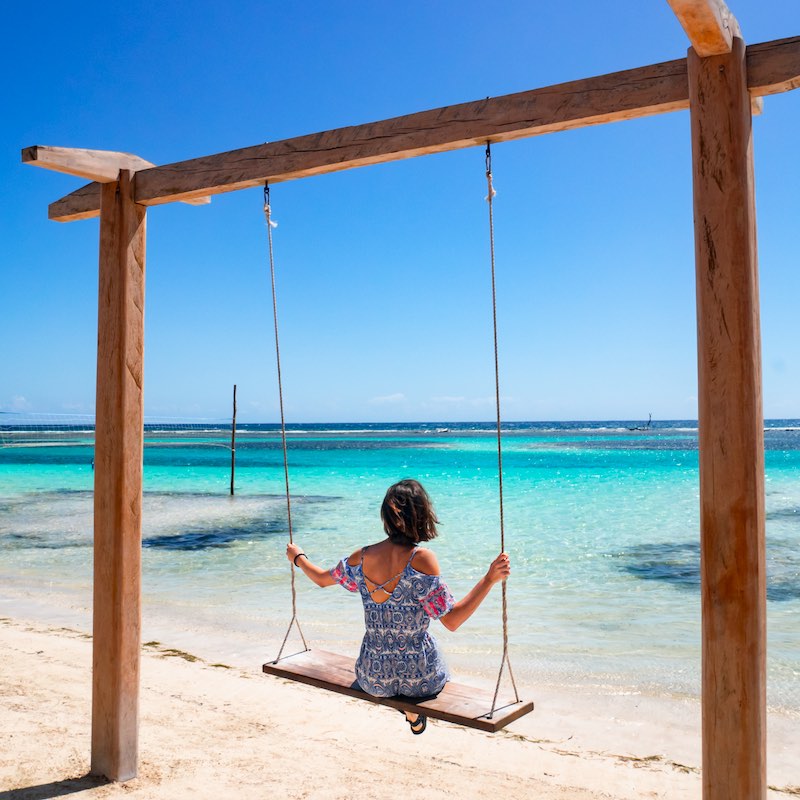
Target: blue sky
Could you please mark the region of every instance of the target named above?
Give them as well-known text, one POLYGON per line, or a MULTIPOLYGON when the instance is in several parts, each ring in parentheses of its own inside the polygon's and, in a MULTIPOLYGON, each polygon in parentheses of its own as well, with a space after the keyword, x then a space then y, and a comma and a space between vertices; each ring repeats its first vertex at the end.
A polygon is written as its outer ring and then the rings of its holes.
MULTIPOLYGON (((0 410, 87 414, 94 410, 98 220, 61 224, 47 221, 47 204, 80 185, 81 180, 20 164, 20 148, 40 144, 127 151, 161 164, 279 139, 684 57, 688 42, 665 0, 576 1, 570 4, 461 2, 215 3, 39 3, 35 13, 17 3, 4 11, 0 171, 1 307, 0 410)), ((493 151, 503 411, 508 420, 696 418, 696 348, 689 116, 683 112, 496 145, 493 151)), ((289 421, 487 420, 494 415, 490 293, 483 151, 476 148, 279 184, 272 189, 286 408, 289 421)), ((260 189, 217 195, 209 206, 167 205, 148 211, 145 392, 147 416, 214 417, 229 414, 231 386, 239 385, 240 418, 258 422, 278 419, 266 241, 260 189)), ((765 415, 800 418, 800 273, 798 262, 800 90, 769 98, 754 125, 761 284, 765 415)), ((748 43, 800 35, 800 7, 795 0, 730 0, 748 43)))

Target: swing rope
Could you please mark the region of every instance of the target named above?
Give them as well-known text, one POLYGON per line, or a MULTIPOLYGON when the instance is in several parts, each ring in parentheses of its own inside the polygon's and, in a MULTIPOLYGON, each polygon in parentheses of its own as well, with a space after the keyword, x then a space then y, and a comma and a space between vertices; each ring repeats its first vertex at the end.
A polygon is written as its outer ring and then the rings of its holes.
MULTIPOLYGON (((495 379, 496 421, 498 467, 499 483, 500 552, 505 552, 504 517, 502 451, 499 370, 499 356, 497 324, 496 277, 493 214, 493 200, 496 194, 493 185, 490 142, 486 144, 486 166, 488 214, 489 222, 492 300, 495 379)), ((501 586, 502 598, 502 622, 503 652, 490 712, 488 718, 492 718, 497 707, 497 701, 504 668, 507 663, 516 703, 520 701, 508 653, 508 623, 506 582, 504 579, 501 586)))
MULTIPOLYGON (((285 488, 289 542, 293 544, 293 534, 286 429, 283 398, 277 303, 272 229, 277 225, 271 220, 270 192, 268 183, 264 185, 264 211, 268 236, 268 242, 270 273, 272 294, 275 347, 281 426, 281 433, 285 482, 285 488)), ((292 616, 277 657, 274 663, 280 660, 293 625, 297 627, 305 651, 309 650, 297 616, 297 597, 295 581, 295 574, 296 566, 290 564, 291 578, 292 616)))
MULTIPOLYGON (((493 187, 490 142, 486 144, 486 168, 490 245, 495 380, 496 422, 499 489, 500 543, 502 553, 505 549, 503 479, 499 368, 499 353, 497 327, 496 277, 493 211, 493 200, 496 193, 493 187)), ((289 542, 293 543, 293 534, 286 429, 283 398, 276 288, 272 230, 276 225, 271 218, 269 186, 265 182, 264 191, 264 211, 268 236, 270 273, 271 279, 277 374, 281 423, 281 433, 284 468, 289 542)), ((520 702, 508 652, 508 626, 507 589, 505 579, 502 583, 502 627, 503 651, 491 708, 487 718, 492 719, 497 708, 497 702, 504 669, 507 664, 516 704, 520 702)), ((295 566, 291 565, 292 616, 277 657, 273 663, 277 663, 281 658, 293 625, 297 626, 305 651, 309 650, 297 616, 295 566)))

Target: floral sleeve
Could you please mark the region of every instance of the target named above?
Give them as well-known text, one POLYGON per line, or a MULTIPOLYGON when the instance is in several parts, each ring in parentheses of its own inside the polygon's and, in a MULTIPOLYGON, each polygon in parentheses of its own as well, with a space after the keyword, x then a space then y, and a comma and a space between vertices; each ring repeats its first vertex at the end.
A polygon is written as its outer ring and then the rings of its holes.
POLYGON ((422 597, 421 601, 424 611, 433 619, 437 619, 446 614, 452 609, 455 604, 455 599, 446 583, 438 576, 430 576, 431 578, 427 593, 422 597))
POLYGON ((347 562, 347 558, 343 558, 336 566, 329 571, 331 575, 337 583, 341 585, 350 592, 358 592, 358 587, 354 575, 353 568, 347 562))

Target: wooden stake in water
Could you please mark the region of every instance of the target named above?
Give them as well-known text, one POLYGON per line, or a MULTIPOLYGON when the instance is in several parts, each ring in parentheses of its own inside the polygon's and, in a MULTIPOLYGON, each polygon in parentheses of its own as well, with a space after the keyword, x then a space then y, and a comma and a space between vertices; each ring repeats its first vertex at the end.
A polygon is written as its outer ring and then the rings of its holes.
POLYGON ((236 417, 237 409, 236 398, 237 386, 233 385, 233 402, 232 425, 231 450, 231 472, 230 493, 232 497, 234 494, 235 466, 235 457, 236 449, 235 445, 236 429, 236 417))

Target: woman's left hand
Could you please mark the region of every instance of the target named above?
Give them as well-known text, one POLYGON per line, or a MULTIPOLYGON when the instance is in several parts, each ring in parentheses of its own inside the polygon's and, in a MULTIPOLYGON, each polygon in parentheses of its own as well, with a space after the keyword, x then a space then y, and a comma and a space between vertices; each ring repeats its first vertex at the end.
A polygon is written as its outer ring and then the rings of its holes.
POLYGON ((301 553, 303 553, 303 549, 299 545, 295 543, 287 543, 286 554, 287 558, 290 562, 294 563, 294 559, 301 553))
POLYGON ((511 572, 511 568, 509 556, 505 553, 501 553, 491 564, 486 575, 487 580, 493 585, 508 578, 511 572))

